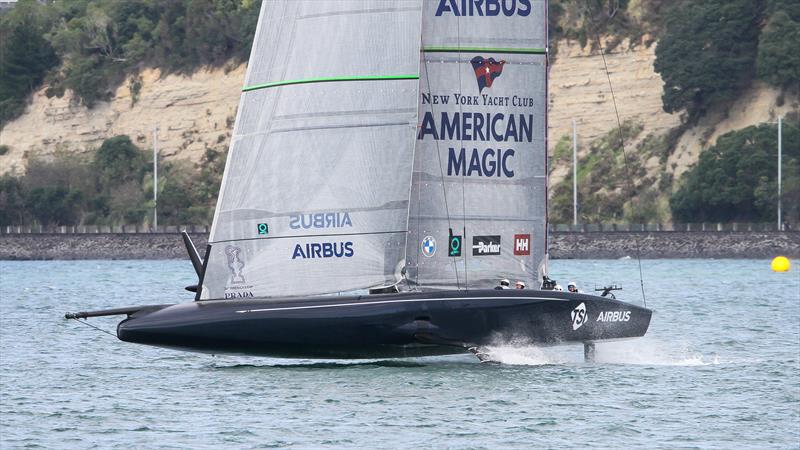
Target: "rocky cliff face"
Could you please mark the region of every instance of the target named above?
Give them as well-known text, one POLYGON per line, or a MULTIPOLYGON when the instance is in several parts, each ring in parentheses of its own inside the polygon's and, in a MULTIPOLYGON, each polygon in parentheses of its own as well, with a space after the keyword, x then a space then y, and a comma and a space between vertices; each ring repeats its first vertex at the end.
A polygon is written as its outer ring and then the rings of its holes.
POLYGON ((785 116, 789 113, 800 111, 800 98, 782 93, 777 89, 769 86, 762 82, 756 82, 750 89, 729 105, 722 106, 711 112, 699 120, 697 125, 683 133, 667 163, 667 170, 672 171, 677 179, 693 164, 697 161, 702 150, 715 144, 717 140, 721 135, 756 124, 768 122, 777 122, 778 117, 785 116))
MULTIPOLYGON (((549 127, 549 146, 551 154, 557 142, 564 136, 572 137, 572 123, 574 119, 577 127, 579 157, 584 155, 590 142, 614 129, 618 126, 608 80, 601 55, 581 46, 575 42, 562 41, 558 43, 558 52, 550 72, 549 127)), ((680 117, 676 114, 668 114, 662 111, 661 100, 663 82, 653 68, 656 46, 633 45, 628 41, 624 41, 606 54, 605 58, 621 122, 632 121, 642 125, 641 138, 650 134, 661 135, 680 124, 680 117)), ((571 170, 571 166, 553 166, 551 185, 558 183, 571 170)), ((633 148, 637 142, 626 142, 626 146, 633 148)))
POLYGON ((0 145, 7 145, 10 150, 0 158, 0 173, 24 171, 28 158, 35 155, 46 156, 58 151, 77 153, 89 153, 98 148, 105 139, 117 135, 128 135, 140 148, 152 149, 153 129, 158 126, 158 146, 161 155, 167 158, 178 158, 199 161, 206 147, 226 148, 229 142, 246 67, 242 65, 231 70, 219 69, 199 71, 190 76, 172 75, 162 76, 158 70, 147 70, 140 74, 141 90, 134 96, 129 82, 118 88, 112 101, 100 103, 91 109, 72 104, 69 98, 46 98, 43 90, 35 94, 25 114, 0 130, 0 145))

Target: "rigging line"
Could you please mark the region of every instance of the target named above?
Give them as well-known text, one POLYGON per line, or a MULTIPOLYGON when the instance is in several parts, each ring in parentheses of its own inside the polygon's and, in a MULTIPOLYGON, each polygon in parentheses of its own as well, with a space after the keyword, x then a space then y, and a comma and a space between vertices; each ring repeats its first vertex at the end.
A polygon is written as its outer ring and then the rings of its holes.
MULTIPOLYGON (((417 267, 416 280, 416 284, 415 288, 421 288, 421 279, 420 272, 421 268, 420 261, 421 241, 419 241, 420 233, 421 211, 421 184, 418 177, 417 189, 418 199, 416 206, 416 235, 417 242, 415 243, 416 247, 416 261, 417 267)), ((414 185, 414 169, 418 155, 417 138, 416 130, 415 130, 413 158, 412 163, 412 190, 414 185)), ((420 49, 423 45, 423 40, 422 19, 420 19, 420 30, 419 43, 420 49)), ((421 65, 425 64, 425 57, 423 53, 420 53, 421 65)), ((409 202, 409 214, 411 214, 412 203, 410 197, 409 202)), ((410 281, 406 277, 407 285, 411 285, 410 281)), ((420 78, 419 89, 420 91, 422 88, 420 78)), ((419 106, 417 106, 417 115, 419 115, 419 106)), ((418 72, 422 72, 418 68, 418 72)))
POLYGON ((115 338, 117 337, 116 335, 106 330, 104 330, 98 327, 88 323, 87 321, 80 320, 76 318, 72 320, 78 321, 77 322, 95 329, 99 331, 107 334, 115 338))
MULTIPOLYGON (((436 148, 436 152, 440 171, 445 210, 448 224, 448 229, 452 229, 446 190, 445 180, 440 149, 438 140, 434 140, 436 148)), ((423 65, 425 72, 425 79, 428 92, 430 94, 431 92, 427 58, 423 55, 423 65)), ((460 289, 460 278, 458 272, 458 266, 454 264, 455 275, 456 275, 457 288, 460 289)), ((433 117, 435 117, 435 112, 433 108, 433 103, 429 101, 429 108, 433 117)), ((448 243, 448 257, 449 255, 449 241, 448 243)))
MULTIPOLYGON (((600 39, 599 34, 595 33, 607 77, 618 126, 619 135, 624 162, 625 176, 631 195, 631 206, 634 207, 633 200, 634 187, 630 176, 628 158, 627 154, 625 150, 624 135, 622 129, 621 122, 607 64, 604 51, 600 39)), ((643 275, 641 259, 640 244, 637 238, 635 242, 636 255, 637 259, 643 303, 646 308, 646 298, 643 279, 643 275)))
MULTIPOLYGON (((464 239, 466 239, 466 213, 465 190, 466 170, 462 175, 462 241, 460 245, 460 248, 463 254, 464 263, 465 290, 468 290, 468 275, 467 262, 468 252, 463 250, 464 243, 464 239)), ((456 16, 458 52, 458 64, 460 65, 462 60, 462 56, 460 34, 460 16, 456 16)), ((462 86, 462 75, 459 67, 458 74, 459 91, 462 86)), ((460 117, 464 117, 463 110, 463 105, 459 102, 459 111, 460 117)), ((459 133, 460 146, 464 148, 463 139, 463 134, 459 133)), ((451 244, 449 241, 448 246, 448 253, 451 244)))

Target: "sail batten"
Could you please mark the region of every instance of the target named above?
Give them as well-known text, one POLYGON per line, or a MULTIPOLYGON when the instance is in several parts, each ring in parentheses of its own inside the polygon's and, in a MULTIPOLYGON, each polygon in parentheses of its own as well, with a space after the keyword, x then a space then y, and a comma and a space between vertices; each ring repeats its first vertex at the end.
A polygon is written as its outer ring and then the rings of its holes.
POLYGON ((245 87, 241 90, 244 92, 274 87, 302 84, 331 82, 354 81, 376 81, 399 80, 414 80, 419 79, 419 74, 402 74, 398 75, 373 75, 351 76, 323 77, 295 80, 276 81, 245 87))
POLYGON ((506 54, 546 54, 547 50, 544 48, 513 48, 491 47, 483 47, 435 46, 426 46, 422 48, 423 52, 436 53, 457 53, 461 52, 466 53, 479 53, 484 52, 506 54))

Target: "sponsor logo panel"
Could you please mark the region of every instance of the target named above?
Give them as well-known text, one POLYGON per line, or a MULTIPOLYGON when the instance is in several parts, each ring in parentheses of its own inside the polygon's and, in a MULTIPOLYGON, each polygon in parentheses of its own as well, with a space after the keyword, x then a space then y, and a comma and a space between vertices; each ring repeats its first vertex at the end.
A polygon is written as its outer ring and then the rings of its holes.
MULTIPOLYGON (((455 177, 514 178, 517 156, 516 143, 533 143, 535 122, 533 114, 518 109, 535 110, 534 97, 515 95, 489 95, 490 90, 507 68, 505 60, 479 55, 468 61, 468 68, 476 78, 478 94, 451 93, 421 93, 421 103, 465 106, 470 109, 455 111, 441 111, 435 115, 432 109, 422 113, 417 140, 429 140, 459 142, 459 146, 448 146, 447 176, 455 177), (466 145, 467 141, 475 144, 466 145)), ((466 5, 471 4, 468 0, 460 0, 466 5)), ((469 0, 481 3, 485 0, 469 0)), ((504 0, 515 4, 515 0, 504 0)), ((513 9, 509 3, 508 12, 513 9)), ((503 87, 514 89, 513 85, 503 87)), ((529 12, 530 4, 526 3, 529 12)))
POLYGON ((290 215, 289 226, 292 230, 304 229, 313 229, 340 228, 351 227, 353 226, 351 218, 348 212, 324 212, 320 213, 300 214, 290 215))
POLYGON ((244 262, 241 248, 229 245, 225 247, 225 253, 227 261, 227 266, 231 274, 229 278, 229 284, 243 284, 246 282, 243 274, 243 270, 245 266, 245 262, 244 262))
POLYGON ((526 256, 531 254, 530 241, 530 234, 514 234, 514 256, 526 256))
POLYGON ((573 330, 577 330, 586 323, 587 319, 587 312, 586 308, 585 303, 580 303, 576 308, 571 311, 571 317, 573 330))
POLYGON ((473 239, 472 251, 473 256, 479 256, 500 255, 501 251, 501 236, 497 235, 490 235, 486 236, 474 236, 473 239))
POLYGON ((436 249, 436 240, 431 236, 427 236, 422 240, 421 247, 422 252, 425 257, 431 257, 435 255, 436 249))
POLYGON ((494 81, 497 78, 502 74, 503 68, 506 62, 505 60, 497 61, 491 57, 487 59, 480 56, 475 56, 470 62, 474 70, 480 92, 482 92, 484 88, 491 88, 494 81))
POLYGON ((628 322, 630 319, 631 311, 605 311, 601 312, 596 320, 598 322, 628 322))
POLYGON ((514 156, 516 150, 510 149, 505 150, 488 148, 481 150, 474 148, 469 152, 463 147, 458 151, 451 146, 448 151, 448 165, 447 172, 448 176, 462 176, 497 177, 514 178, 514 171, 511 167, 509 160, 514 156))
POLYGON ((353 242, 348 241, 344 242, 316 242, 301 244, 299 243, 295 245, 291 259, 312 259, 335 258, 349 258, 354 256, 354 246, 353 242))
POLYGON ((470 17, 479 16, 491 17, 502 16, 510 17, 515 15, 525 17, 531 13, 531 5, 530 0, 439 0, 435 14, 438 17, 452 15, 457 17, 466 16, 470 17))
POLYGON ((225 288, 224 299, 241 298, 252 298, 254 295, 251 290, 253 286, 247 285, 243 272, 245 265, 242 248, 229 245, 225 247, 225 254, 227 262, 227 266, 230 273, 228 284, 225 288))
POLYGON ((451 235, 449 238, 449 257, 460 257, 462 254, 462 235, 451 235))

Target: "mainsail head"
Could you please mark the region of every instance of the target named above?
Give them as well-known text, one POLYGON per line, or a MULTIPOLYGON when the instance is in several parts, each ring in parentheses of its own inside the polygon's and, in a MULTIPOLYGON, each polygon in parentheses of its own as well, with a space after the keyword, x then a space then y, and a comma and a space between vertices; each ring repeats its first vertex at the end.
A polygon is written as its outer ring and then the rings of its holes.
POLYGON ((263 2, 209 242, 211 248, 202 288, 202 299, 321 294, 395 283, 405 254, 409 195, 417 120, 421 0, 357 0, 315 1, 283 0, 263 2))

